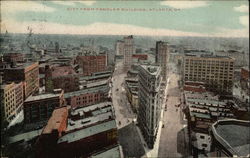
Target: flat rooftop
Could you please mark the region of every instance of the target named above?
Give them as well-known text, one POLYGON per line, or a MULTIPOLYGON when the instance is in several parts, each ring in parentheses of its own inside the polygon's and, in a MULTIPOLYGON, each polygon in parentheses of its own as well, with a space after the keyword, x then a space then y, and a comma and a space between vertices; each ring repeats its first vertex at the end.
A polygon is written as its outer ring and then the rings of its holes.
POLYGON ((246 156, 250 154, 250 121, 232 120, 219 120, 221 121, 217 121, 212 127, 212 130, 216 139, 227 149, 234 155, 239 156, 246 156))
POLYGON ((32 65, 33 64, 37 63, 38 64, 37 62, 27 62, 25 63, 17 63, 15 67, 7 68, 5 69, 9 70, 13 70, 11 69, 15 70, 24 69, 32 65))
POLYGON ((112 102, 101 102, 103 103, 96 104, 89 106, 77 108, 72 110, 71 112, 71 116, 68 120, 68 124, 67 131, 69 131, 87 126, 100 122, 114 118, 114 113, 112 105, 112 102), (75 120, 74 117, 74 116, 78 116, 79 119, 75 120))
POLYGON ((51 68, 52 72, 52 78, 63 76, 67 75, 76 74, 73 68, 71 67, 73 66, 61 66, 59 67, 53 67, 51 68))
POLYGON ((195 57, 204 58, 219 59, 234 59, 232 57, 226 56, 217 55, 209 54, 204 54, 204 52, 196 54, 198 53, 196 52, 194 53, 189 53, 185 54, 185 57, 195 57))
POLYGON ((108 121, 98 124, 94 126, 92 126, 75 131, 71 133, 68 133, 61 137, 57 142, 58 144, 61 143, 65 142, 69 143, 80 140, 93 135, 113 129, 117 128, 115 120, 111 120, 109 121, 108 121))
POLYGON ((64 94, 64 97, 67 98, 68 98, 81 95, 82 94, 89 93, 104 92, 104 93, 109 91, 110 87, 109 89, 109 85, 105 84, 106 85, 97 86, 99 87, 94 87, 83 89, 80 90, 67 93, 64 94))
POLYGON ((42 133, 45 134, 51 133, 54 130, 58 130, 64 122, 65 125, 65 121, 63 120, 67 119, 68 115, 68 107, 60 107, 62 108, 55 109, 52 114, 52 115, 49 120, 42 133))
POLYGON ((108 78, 112 75, 110 74, 99 74, 101 75, 93 76, 87 76, 79 77, 79 80, 93 80, 103 78, 108 78))
POLYGON ((41 94, 33 96, 29 96, 25 101, 26 102, 40 100, 47 99, 51 98, 58 97, 62 94, 60 93, 44 93, 46 94, 41 94))

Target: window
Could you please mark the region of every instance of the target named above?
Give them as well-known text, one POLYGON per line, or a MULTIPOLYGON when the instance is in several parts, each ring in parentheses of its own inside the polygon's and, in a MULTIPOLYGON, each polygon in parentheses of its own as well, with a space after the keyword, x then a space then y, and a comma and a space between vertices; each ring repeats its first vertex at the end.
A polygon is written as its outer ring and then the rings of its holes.
POLYGON ((202 147, 207 147, 207 144, 202 144, 202 147))
POLYGON ((204 136, 200 136, 201 140, 202 139, 206 138, 204 136))

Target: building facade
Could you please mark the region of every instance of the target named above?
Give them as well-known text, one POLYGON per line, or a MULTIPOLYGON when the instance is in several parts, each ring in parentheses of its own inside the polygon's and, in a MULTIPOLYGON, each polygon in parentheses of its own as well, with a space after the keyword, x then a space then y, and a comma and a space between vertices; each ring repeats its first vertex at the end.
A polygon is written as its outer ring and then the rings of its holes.
POLYGON ((24 87, 24 98, 26 98, 31 95, 34 94, 39 91, 39 67, 38 62, 34 62, 36 63, 23 63, 25 64, 14 66, 16 67, 8 68, 4 69, 4 80, 6 81, 17 82, 21 82, 22 80, 24 87))
POLYGON ((161 68, 157 66, 151 66, 141 65, 139 69, 139 91, 138 93, 139 103, 138 120, 139 126, 147 143, 149 148, 153 148, 159 126, 161 108, 160 95, 161 75, 160 76, 161 70, 161 68))
POLYGON ((72 92, 66 93, 65 94, 65 98, 68 106, 69 105, 74 108, 77 107, 86 106, 94 104, 107 100, 108 96, 108 93, 110 89, 108 85, 100 85, 102 86, 92 87, 87 88, 72 92))
POLYGON ((56 107, 60 107, 64 105, 65 103, 64 95, 64 91, 60 89, 55 89, 53 93, 47 93, 29 97, 25 100, 23 110, 24 108, 24 123, 27 124, 34 123, 38 123, 43 121, 47 121, 50 117, 53 111, 56 107))
POLYGON ((206 83, 206 87, 208 90, 217 92, 221 93, 230 94, 232 93, 234 74, 234 59, 229 57, 222 56, 198 55, 185 55, 184 60, 184 69, 183 73, 184 81, 195 81, 204 82, 206 83))
POLYGON ((21 53, 4 53, 3 56, 4 61, 7 62, 24 62, 24 55, 21 53))
POLYGON ((168 60, 169 52, 169 46, 167 42, 157 41, 156 44, 156 58, 155 60, 157 65, 161 66, 162 72, 161 72, 163 79, 163 81, 166 81, 167 73, 168 70, 167 69, 168 60))
POLYGON ((21 111, 23 108, 23 102, 24 98, 23 89, 23 82, 15 83, 13 82, 9 84, 5 84, 1 85, 1 102, 2 102, 1 106, 3 106, 3 111, 4 117, 3 115, 5 121, 9 122, 15 118, 21 111))
POLYGON ((121 56, 119 55, 124 55, 124 41, 120 40, 118 40, 115 45, 115 54, 121 56))
POLYGON ((92 75, 92 73, 106 71, 107 69, 107 56, 106 54, 90 55, 87 54, 82 56, 77 56, 76 61, 77 59, 77 62, 82 69, 83 75, 88 76, 92 75))
POLYGON ((133 111, 137 113, 139 109, 138 98, 138 78, 125 78, 125 87, 126 93, 128 100, 129 101, 133 111))
POLYGON ((132 55, 133 55, 135 50, 134 46, 134 42, 133 37, 131 34, 130 36, 124 37, 124 67, 125 69, 129 69, 131 67, 132 63, 132 55))
POLYGON ((79 78, 78 74, 76 74, 72 66, 46 66, 45 71, 45 87, 47 92, 51 92, 54 90, 52 89, 57 89, 61 88, 62 89, 66 92, 70 92, 74 91, 79 90, 79 78))

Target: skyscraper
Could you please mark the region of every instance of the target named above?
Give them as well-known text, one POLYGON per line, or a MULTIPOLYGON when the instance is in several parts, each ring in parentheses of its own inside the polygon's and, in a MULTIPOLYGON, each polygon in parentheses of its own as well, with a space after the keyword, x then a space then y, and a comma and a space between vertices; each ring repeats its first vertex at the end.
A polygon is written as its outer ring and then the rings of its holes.
POLYGON ((115 51, 116 55, 124 55, 124 41, 120 40, 118 40, 115 45, 115 51))
POLYGON ((143 134, 144 138, 147 143, 149 148, 153 148, 159 126, 161 106, 160 97, 160 91, 161 77, 160 72, 161 74, 161 68, 158 66, 154 66, 143 65, 139 66, 139 91, 138 93, 139 103, 138 120, 139 126, 143 134))
POLYGON ((130 36, 124 37, 124 67, 125 69, 129 69, 132 64, 132 54, 134 54, 134 44, 133 37, 131 34, 130 36))
POLYGON ((166 81, 167 73, 167 67, 168 57, 169 51, 169 47, 167 42, 157 41, 156 44, 156 54, 155 58, 156 56, 155 62, 160 66, 162 70, 161 74, 163 78, 163 81, 166 81))

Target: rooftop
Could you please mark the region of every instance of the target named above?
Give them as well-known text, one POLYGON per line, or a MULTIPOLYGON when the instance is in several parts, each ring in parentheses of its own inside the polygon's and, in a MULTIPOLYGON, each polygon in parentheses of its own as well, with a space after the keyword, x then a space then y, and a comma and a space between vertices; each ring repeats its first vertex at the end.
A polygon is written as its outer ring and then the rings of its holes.
POLYGON ((116 124, 115 120, 111 120, 109 121, 108 121, 98 124, 94 126, 92 126, 85 128, 69 133, 66 134, 60 138, 59 139, 57 143, 61 143, 66 142, 70 143, 93 135, 106 131, 116 128, 116 124))
POLYGON ((90 93, 100 92, 104 92, 104 93, 109 91, 109 85, 106 84, 101 86, 88 88, 86 89, 82 89, 80 90, 67 93, 64 94, 64 97, 67 98, 68 98, 81 95, 81 94, 90 93))
POLYGON ((150 74, 153 75, 157 75, 155 74, 160 73, 160 67, 158 66, 146 65, 142 65, 140 66, 150 74))
POLYGON ((234 59, 228 56, 224 56, 209 54, 201 54, 203 53, 199 54, 195 54, 198 52, 194 53, 189 53, 185 54, 185 57, 196 57, 203 58, 218 59, 234 59))
POLYGON ((38 64, 37 65, 39 64, 36 62, 28 62, 24 63, 17 63, 15 67, 7 68, 5 69, 9 70, 13 69, 14 70, 24 69, 34 64, 38 64))
POLYGON ((47 93, 31 96, 30 96, 24 101, 26 102, 40 100, 51 98, 58 97, 61 95, 61 91, 57 91, 59 92, 51 93, 47 93))
POLYGON ((250 131, 250 121, 235 120, 231 119, 232 120, 220 120, 213 124, 212 129, 214 135, 217 141, 223 145, 232 155, 241 156, 246 156, 250 154, 250 131))
POLYGON ((49 120, 42 133, 45 134, 50 133, 54 130, 58 130, 61 126, 62 122, 63 124, 66 118, 67 120, 68 112, 68 108, 66 107, 60 107, 62 108, 58 108, 53 111, 52 115, 49 120))
POLYGON ((53 67, 51 68, 52 72, 52 76, 53 78, 67 75, 74 74, 75 74, 75 72, 73 68, 71 67, 73 66, 61 66, 59 67, 53 67))

